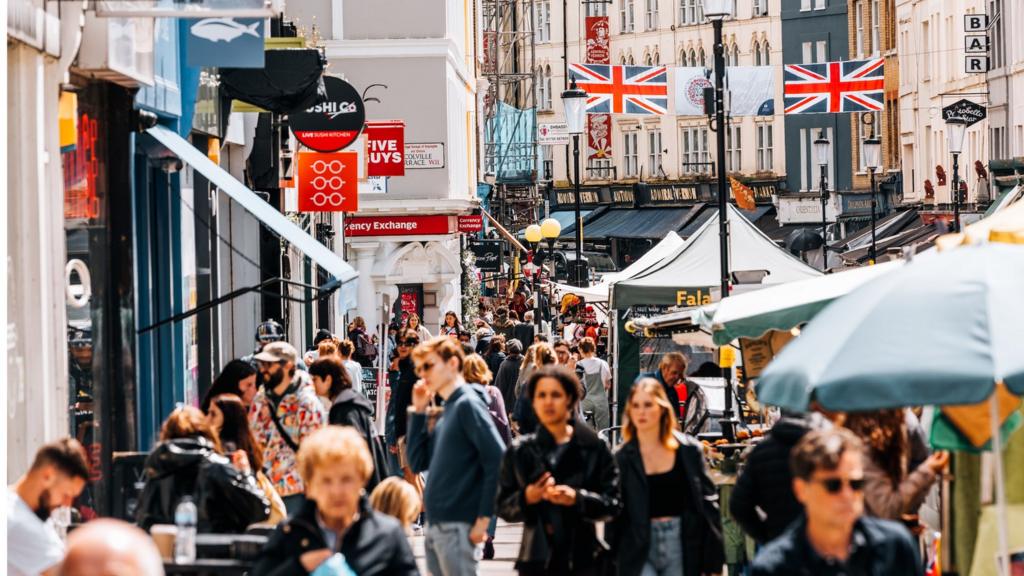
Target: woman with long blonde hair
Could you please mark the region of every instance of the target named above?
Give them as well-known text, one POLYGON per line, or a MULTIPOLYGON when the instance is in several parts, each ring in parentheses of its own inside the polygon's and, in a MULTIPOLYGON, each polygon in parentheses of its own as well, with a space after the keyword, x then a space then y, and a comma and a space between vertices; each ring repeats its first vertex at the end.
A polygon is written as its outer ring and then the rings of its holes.
POLYGON ((717 502, 717 491, 706 470, 701 446, 695 438, 679 433, 674 410, 660 382, 653 378, 641 378, 633 387, 626 402, 622 431, 624 441, 615 454, 621 476, 623 511, 614 522, 615 547, 618 551, 619 574, 636 576, 641 574, 694 576, 720 572, 724 561, 720 514, 717 502))

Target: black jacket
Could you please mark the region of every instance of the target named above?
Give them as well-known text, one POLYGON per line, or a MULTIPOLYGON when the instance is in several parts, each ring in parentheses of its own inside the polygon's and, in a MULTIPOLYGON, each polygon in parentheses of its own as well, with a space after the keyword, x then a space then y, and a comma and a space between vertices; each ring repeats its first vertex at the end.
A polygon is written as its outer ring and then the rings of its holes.
MULTIPOLYGON (((683 467, 688 483, 678 489, 686 491, 687 510, 682 519, 681 543, 684 566, 683 576, 695 576, 720 572, 725 561, 717 490, 707 473, 700 444, 692 437, 676 433, 676 439, 681 443, 676 452, 675 467, 683 467)), ((618 575, 640 575, 647 559, 650 540, 649 496, 647 481, 638 441, 634 439, 620 447, 615 454, 621 477, 623 512, 613 524, 614 547, 617 551, 618 575)))
POLYGON ((484 357, 489 369, 493 375, 497 374, 501 365, 507 357, 504 352, 497 352, 495 353, 486 355, 484 357))
MULTIPOLYGON (((364 496, 360 503, 360 517, 345 533, 341 541, 339 550, 355 573, 361 576, 396 575, 419 575, 418 569, 408 540, 396 519, 373 510, 364 496)), ((316 518, 316 503, 306 499, 296 514, 280 524, 271 535, 259 558, 250 573, 251 576, 307 576, 308 572, 301 565, 300 558, 303 553, 326 548, 327 544, 316 518)))
POLYGON ((374 470, 366 486, 366 490, 369 494, 390 472, 386 453, 373 421, 373 406, 368 399, 353 389, 349 388, 342 391, 335 399, 328 416, 329 424, 355 427, 364 438, 369 446, 374 463, 374 470))
POLYGON ((771 541, 784 532, 787 527, 803 513, 803 507, 795 498, 792 488, 792 476, 789 466, 789 459, 792 448, 808 431, 807 422, 797 418, 783 418, 776 423, 763 442, 754 446, 746 457, 744 467, 731 494, 729 511, 744 531, 761 544, 771 541), (761 508, 765 515, 763 520, 756 508, 761 508))
POLYGON ((792 525, 777 539, 764 546, 753 560, 751 576, 814 576, 843 573, 853 575, 887 576, 919 576, 924 573, 917 546, 904 526, 892 521, 863 516, 854 525, 853 540, 846 568, 841 571, 826 564, 814 551, 806 537, 806 521, 803 517, 792 525))
POLYGON ((513 329, 513 334, 514 338, 519 340, 524 347, 529 347, 533 342, 536 330, 536 325, 532 323, 523 322, 516 325, 513 329))
POLYGON ((511 412, 514 410, 516 398, 515 393, 516 384, 518 380, 521 366, 524 357, 520 354, 507 356, 501 365, 495 377, 494 385, 501 391, 505 406, 507 411, 511 412))
POLYGON ((204 437, 172 439, 158 444, 145 460, 146 482, 137 508, 137 522, 147 533, 153 524, 174 524, 175 508, 183 497, 191 496, 198 510, 198 532, 241 533, 250 525, 267 519, 270 513, 270 505, 252 474, 243 474, 233 467, 229 460, 215 451, 212 443, 204 437))
POLYGON ((536 433, 519 437, 506 452, 502 464, 497 497, 498 516, 509 522, 524 522, 524 529, 516 568, 546 569, 552 573, 565 573, 595 565, 600 546, 595 534, 594 522, 611 520, 621 509, 618 471, 613 456, 607 447, 587 425, 573 425, 573 434, 565 451, 557 462, 551 462, 556 446, 553 438, 545 427, 539 427, 536 433), (558 506, 544 501, 528 506, 525 500, 525 487, 535 481, 545 472, 550 472, 556 483, 573 487, 577 492, 576 505, 568 507, 558 506))
POLYGON ((411 356, 398 361, 399 373, 392 392, 392 402, 394 402, 395 428, 395 439, 401 438, 407 434, 407 410, 412 401, 412 389, 418 379, 415 373, 414 365, 411 356))

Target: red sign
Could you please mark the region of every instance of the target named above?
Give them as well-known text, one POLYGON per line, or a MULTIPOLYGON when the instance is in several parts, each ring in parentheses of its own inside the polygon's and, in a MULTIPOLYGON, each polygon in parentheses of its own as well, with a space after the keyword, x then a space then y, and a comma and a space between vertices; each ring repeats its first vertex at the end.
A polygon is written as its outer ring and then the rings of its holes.
POLYGON ((482 231, 483 227, 483 216, 478 214, 479 215, 474 215, 458 216, 458 232, 474 233, 482 231))
MULTIPOLYGON (((592 16, 586 18, 586 62, 592 64, 610 64, 610 39, 609 20, 607 16, 592 16)), ((587 114, 587 121, 588 147, 587 158, 612 159, 611 136, 611 114, 587 114)))
POLYGON ((289 126, 299 142, 314 150, 321 152, 333 152, 347 147, 357 139, 364 128, 365 118, 365 105, 359 94, 353 86, 340 78, 325 76, 323 81, 327 96, 326 101, 317 104, 304 111, 290 113, 288 120, 289 126))
POLYGON ((426 216, 393 216, 371 217, 353 217, 345 220, 345 237, 376 236, 434 235, 452 233, 450 218, 448 215, 430 215, 426 216))
POLYGON ((298 208, 300 212, 354 212, 358 210, 358 152, 317 153, 300 151, 297 155, 298 173, 298 208))
POLYGON ((609 18, 606 16, 588 16, 586 19, 586 62, 592 64, 610 64, 610 47, 609 18))
POLYGON ((368 138, 367 146, 368 160, 367 175, 372 177, 381 176, 405 176, 405 162, 404 151, 405 147, 404 134, 405 123, 401 121, 387 121, 385 122, 367 122, 365 132, 368 138))

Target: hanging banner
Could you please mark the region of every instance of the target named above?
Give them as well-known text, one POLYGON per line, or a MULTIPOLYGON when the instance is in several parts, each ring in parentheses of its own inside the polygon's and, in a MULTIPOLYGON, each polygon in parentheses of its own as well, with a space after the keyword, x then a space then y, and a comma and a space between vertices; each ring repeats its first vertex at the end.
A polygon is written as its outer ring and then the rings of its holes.
MULTIPOLYGON (((609 18, 605 16, 588 16, 586 20, 586 62, 590 64, 610 64, 610 37, 609 18)), ((612 158, 611 137, 611 114, 587 114, 588 153, 587 159, 608 159, 612 158)))
POLYGON ((712 83, 706 76, 706 69, 702 67, 677 67, 674 69, 675 75, 674 89, 675 93, 675 114, 679 116, 701 116, 705 115, 704 100, 704 89, 713 87, 712 83))
POLYGON ((265 63, 264 36, 264 19, 248 18, 205 18, 189 24, 186 45, 188 66, 196 67, 263 68, 265 63))
POLYGON ((639 115, 665 115, 668 111, 668 75, 666 66, 632 66, 589 64, 569 64, 569 71, 572 78, 576 80, 578 87, 588 93, 587 113, 605 113, 639 115))
POLYGON ((356 212, 358 208, 358 154, 354 152, 321 153, 299 152, 296 159, 297 163, 298 211, 303 212, 356 212))
POLYGON ((588 158, 595 159, 612 158, 611 133, 611 114, 590 114, 588 117, 588 158))
POLYGON ((784 66, 784 94, 785 114, 826 113, 840 113, 878 111, 883 110, 884 72, 884 58, 867 60, 831 62, 816 64, 792 64, 784 66))
POLYGON ((588 16, 586 19, 586 62, 593 64, 610 64, 610 49, 609 18, 606 16, 588 16))
POLYGON ((405 126, 403 121, 393 120, 395 121, 370 121, 366 123, 367 146, 368 162, 367 171, 369 177, 388 176, 405 176, 405 147, 404 134, 405 126))
POLYGON ((734 117, 743 116, 770 116, 774 115, 775 72, 771 66, 732 66, 726 68, 726 86, 730 93, 729 108, 729 114, 734 117))
POLYGON ((365 106, 359 94, 352 85, 337 77, 325 76, 323 80, 327 95, 327 101, 315 105, 304 111, 290 113, 288 119, 289 125, 299 142, 313 150, 320 152, 333 152, 347 147, 359 137, 365 125, 365 106))

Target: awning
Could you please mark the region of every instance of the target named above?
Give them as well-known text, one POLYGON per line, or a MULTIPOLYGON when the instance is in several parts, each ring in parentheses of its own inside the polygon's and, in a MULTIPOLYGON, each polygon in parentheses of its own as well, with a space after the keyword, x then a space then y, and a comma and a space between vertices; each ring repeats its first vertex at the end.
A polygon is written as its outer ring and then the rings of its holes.
POLYGON ((220 167, 214 163, 204 154, 175 132, 163 126, 158 125, 148 129, 147 132, 182 160, 191 166, 275 233, 309 257, 335 279, 342 282, 342 304, 347 307, 352 301, 354 283, 350 286, 345 286, 358 278, 358 273, 338 255, 322 244, 303 230, 220 167))
POLYGON ((678 233, 682 238, 687 239, 697 233, 712 216, 717 216, 717 207, 710 204, 698 204, 693 208, 685 225, 678 233))
POLYGON ((627 239, 660 239, 670 232, 675 232, 685 224, 690 208, 647 208, 629 209, 613 209, 609 210, 592 221, 584 224, 584 239, 622 238, 627 239))

